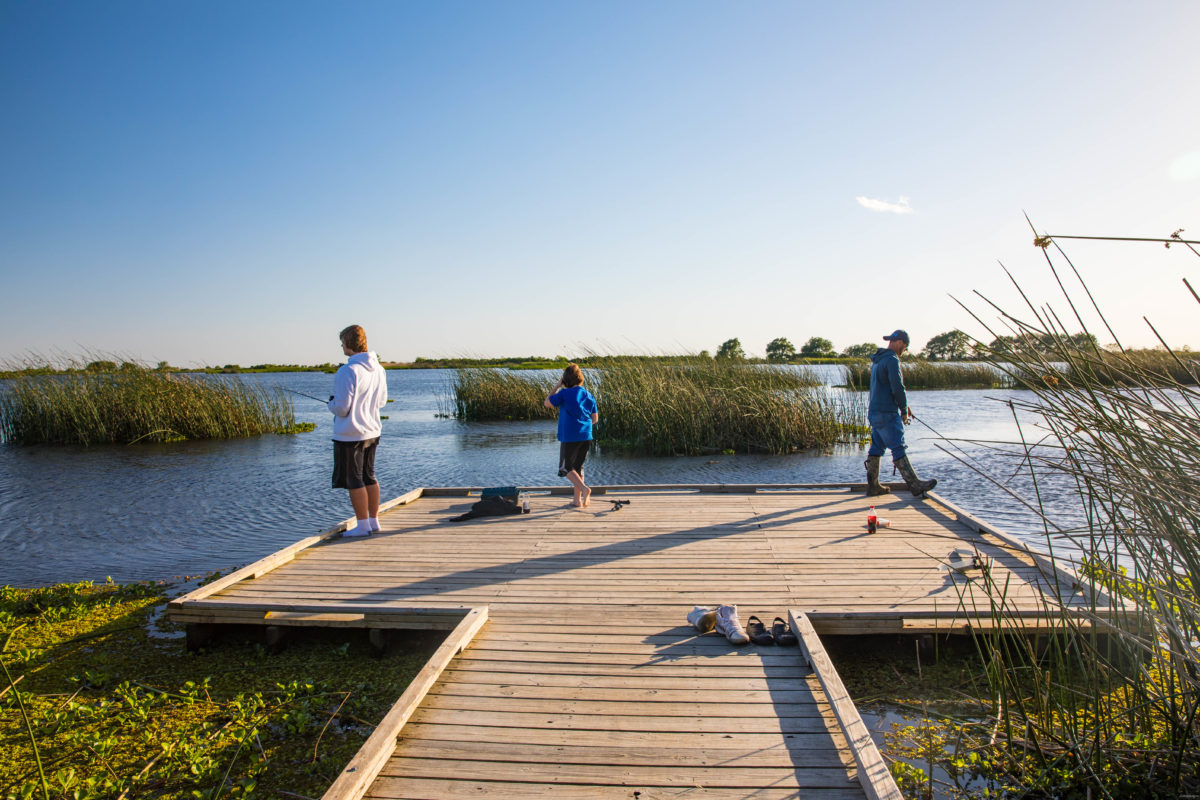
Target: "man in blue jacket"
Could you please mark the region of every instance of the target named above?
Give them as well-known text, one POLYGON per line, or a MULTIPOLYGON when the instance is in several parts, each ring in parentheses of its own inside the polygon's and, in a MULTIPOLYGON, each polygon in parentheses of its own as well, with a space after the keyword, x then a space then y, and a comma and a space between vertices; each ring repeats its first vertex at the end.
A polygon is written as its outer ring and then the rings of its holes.
POLYGON ((891 491, 879 482, 880 459, 887 448, 892 451, 895 468, 899 471, 913 496, 921 496, 936 485, 936 479, 920 480, 906 454, 903 426, 911 421, 912 413, 907 403, 899 357, 909 347, 910 339, 906 331, 898 329, 890 335, 882 337, 889 345, 878 350, 872 357, 868 418, 872 431, 872 439, 865 465, 868 482, 867 494, 871 496, 886 494, 891 491))

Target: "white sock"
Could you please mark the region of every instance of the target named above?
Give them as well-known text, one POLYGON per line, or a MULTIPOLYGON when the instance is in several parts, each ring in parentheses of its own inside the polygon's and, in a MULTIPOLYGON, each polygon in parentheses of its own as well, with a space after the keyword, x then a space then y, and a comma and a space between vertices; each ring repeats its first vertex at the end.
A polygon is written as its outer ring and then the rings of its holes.
POLYGON ((377 517, 370 517, 367 521, 368 527, 371 532, 377 532, 381 530, 381 528, 377 517))
POLYGON ((355 527, 346 530, 343 535, 352 537, 359 536, 367 536, 370 532, 368 521, 364 519, 357 519, 357 523, 355 527))

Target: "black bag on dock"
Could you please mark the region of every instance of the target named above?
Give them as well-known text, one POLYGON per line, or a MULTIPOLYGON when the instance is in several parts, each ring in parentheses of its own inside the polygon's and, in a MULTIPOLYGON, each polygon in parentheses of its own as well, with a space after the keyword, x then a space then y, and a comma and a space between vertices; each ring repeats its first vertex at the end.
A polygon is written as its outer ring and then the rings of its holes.
POLYGON ((509 515, 523 513, 515 499, 511 499, 507 496, 495 495, 489 495, 474 503, 468 512, 459 516, 449 519, 453 522, 465 521, 476 517, 509 515))

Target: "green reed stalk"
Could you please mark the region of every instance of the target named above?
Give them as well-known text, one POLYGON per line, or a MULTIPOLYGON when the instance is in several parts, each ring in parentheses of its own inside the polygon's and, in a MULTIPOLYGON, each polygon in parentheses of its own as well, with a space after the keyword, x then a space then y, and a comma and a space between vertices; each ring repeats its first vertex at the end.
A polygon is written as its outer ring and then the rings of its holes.
MULTIPOLYGON (((1038 445, 1023 445, 1017 455, 1035 479, 1057 472, 1076 484, 1087 526, 1066 534, 1082 553, 1082 594, 1047 595, 1045 612, 1057 626, 1043 649, 1014 645, 1015 638, 997 633, 980 640, 985 656, 1004 667, 989 671, 992 693, 1011 702, 998 710, 1005 730, 1002 767, 1027 790, 1056 793, 1085 790, 1098 796, 1176 796, 1200 791, 1200 526, 1200 399, 1194 364, 1174 351, 1105 351, 1075 335, 1052 307, 1035 305, 1021 292, 1028 310, 1021 318, 992 303, 1016 343, 1006 353, 993 355, 992 365, 1030 394, 1011 400, 1014 409, 1037 417, 1038 445)), ((1082 302, 1066 289, 1061 271, 1047 251, 1048 264, 1064 293, 1071 327, 1086 327, 1084 317, 1098 316, 1107 337, 1116 338, 1081 278, 1082 302)), ((993 593, 996 617, 1017 624, 1016 615, 997 588, 993 593)), ((1077 279, 1075 266, 1057 249, 1077 279)))
POLYGON ((192 376, 160 372, 127 362, 117 372, 52 375, 21 375, 0 385, 0 436, 11 444, 70 444, 131 443, 141 441, 176 441, 186 439, 224 439, 303 430, 296 423, 290 399, 281 388, 262 389, 229 377, 192 376))

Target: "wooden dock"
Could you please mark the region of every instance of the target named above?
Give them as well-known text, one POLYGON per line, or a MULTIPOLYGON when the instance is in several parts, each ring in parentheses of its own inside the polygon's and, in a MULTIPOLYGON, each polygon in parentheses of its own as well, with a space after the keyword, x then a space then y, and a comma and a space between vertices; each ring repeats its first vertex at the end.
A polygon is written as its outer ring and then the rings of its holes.
POLYGON ((982 570, 946 570, 950 550, 977 552, 1004 589, 1008 611, 1029 633, 1052 627, 1046 606, 1085 604, 1085 585, 939 497, 913 501, 906 492, 868 500, 859 485, 604 487, 586 509, 572 509, 559 488, 532 495, 532 514, 448 522, 478 499, 465 488, 416 490, 387 504, 380 535, 342 540, 339 527, 296 544, 171 603, 170 616, 193 626, 234 623, 447 629, 445 643, 327 794, 326 798, 698 798, 899 798, 899 794, 820 643, 820 634, 957 633, 994 624, 982 570), (740 618, 787 619, 803 639, 801 648, 733 646, 715 634, 699 635, 685 621, 693 605, 737 604, 740 618), (865 513, 872 502, 891 526, 868 534, 865 513), (611 499, 631 500, 618 510, 611 499))

